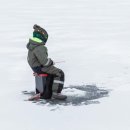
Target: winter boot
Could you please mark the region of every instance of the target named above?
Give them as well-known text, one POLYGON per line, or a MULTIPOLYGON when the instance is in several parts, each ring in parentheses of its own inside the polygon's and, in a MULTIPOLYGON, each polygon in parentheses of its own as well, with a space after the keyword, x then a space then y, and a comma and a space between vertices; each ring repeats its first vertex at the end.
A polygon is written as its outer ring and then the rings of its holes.
POLYGON ((63 95, 60 93, 53 92, 52 94, 52 98, 60 100, 64 100, 68 97, 65 95, 63 95))

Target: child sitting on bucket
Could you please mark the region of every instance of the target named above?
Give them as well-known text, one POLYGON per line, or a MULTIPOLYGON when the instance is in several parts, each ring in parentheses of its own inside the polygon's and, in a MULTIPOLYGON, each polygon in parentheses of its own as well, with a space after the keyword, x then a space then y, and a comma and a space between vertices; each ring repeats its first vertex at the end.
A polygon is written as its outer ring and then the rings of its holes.
POLYGON ((27 58, 28 62, 34 73, 39 74, 45 73, 53 75, 54 78, 52 86, 52 97, 58 99, 62 99, 66 98, 66 96, 61 94, 62 88, 63 90, 64 80, 64 72, 60 69, 55 67, 54 64, 53 60, 50 58, 48 58, 48 51, 46 46, 45 45, 48 39, 48 35, 47 31, 38 25, 35 24, 33 27, 34 31, 33 32, 33 37, 29 39, 29 41, 27 45, 28 52, 28 56, 27 58))

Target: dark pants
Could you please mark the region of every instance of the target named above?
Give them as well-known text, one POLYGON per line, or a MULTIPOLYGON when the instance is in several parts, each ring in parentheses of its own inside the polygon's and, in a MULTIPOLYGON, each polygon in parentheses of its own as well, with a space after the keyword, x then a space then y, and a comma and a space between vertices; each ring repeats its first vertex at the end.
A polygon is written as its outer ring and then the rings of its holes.
POLYGON ((52 75, 54 80, 53 81, 52 88, 52 92, 55 92, 60 93, 62 91, 64 84, 64 76, 65 78, 64 73, 61 69, 55 67, 55 66, 44 67, 40 66, 42 67, 36 67, 32 68, 34 72, 39 74, 44 73, 46 73, 52 75))
POLYGON ((50 66, 48 67, 44 67, 42 68, 42 72, 45 73, 53 75, 54 80, 53 81, 52 88, 52 92, 55 92, 60 93, 62 91, 64 84, 64 76, 65 78, 64 73, 61 69, 54 67, 56 66, 50 66))

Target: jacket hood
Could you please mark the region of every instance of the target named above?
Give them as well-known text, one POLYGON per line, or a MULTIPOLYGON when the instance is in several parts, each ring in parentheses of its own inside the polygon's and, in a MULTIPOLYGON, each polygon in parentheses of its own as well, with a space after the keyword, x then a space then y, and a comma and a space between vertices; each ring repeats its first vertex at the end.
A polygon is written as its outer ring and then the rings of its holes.
POLYGON ((37 38, 33 38, 35 37, 31 38, 30 37, 28 44, 27 42, 27 46, 26 46, 28 50, 32 50, 36 48, 36 47, 41 45, 45 45, 45 43, 41 40, 37 38))

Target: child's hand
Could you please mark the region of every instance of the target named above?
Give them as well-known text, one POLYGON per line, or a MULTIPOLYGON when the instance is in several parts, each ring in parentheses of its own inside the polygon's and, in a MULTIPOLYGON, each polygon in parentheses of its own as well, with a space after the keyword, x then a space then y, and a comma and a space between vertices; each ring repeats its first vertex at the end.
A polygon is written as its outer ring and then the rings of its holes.
POLYGON ((38 74, 37 73, 33 73, 33 76, 38 76, 38 74))

